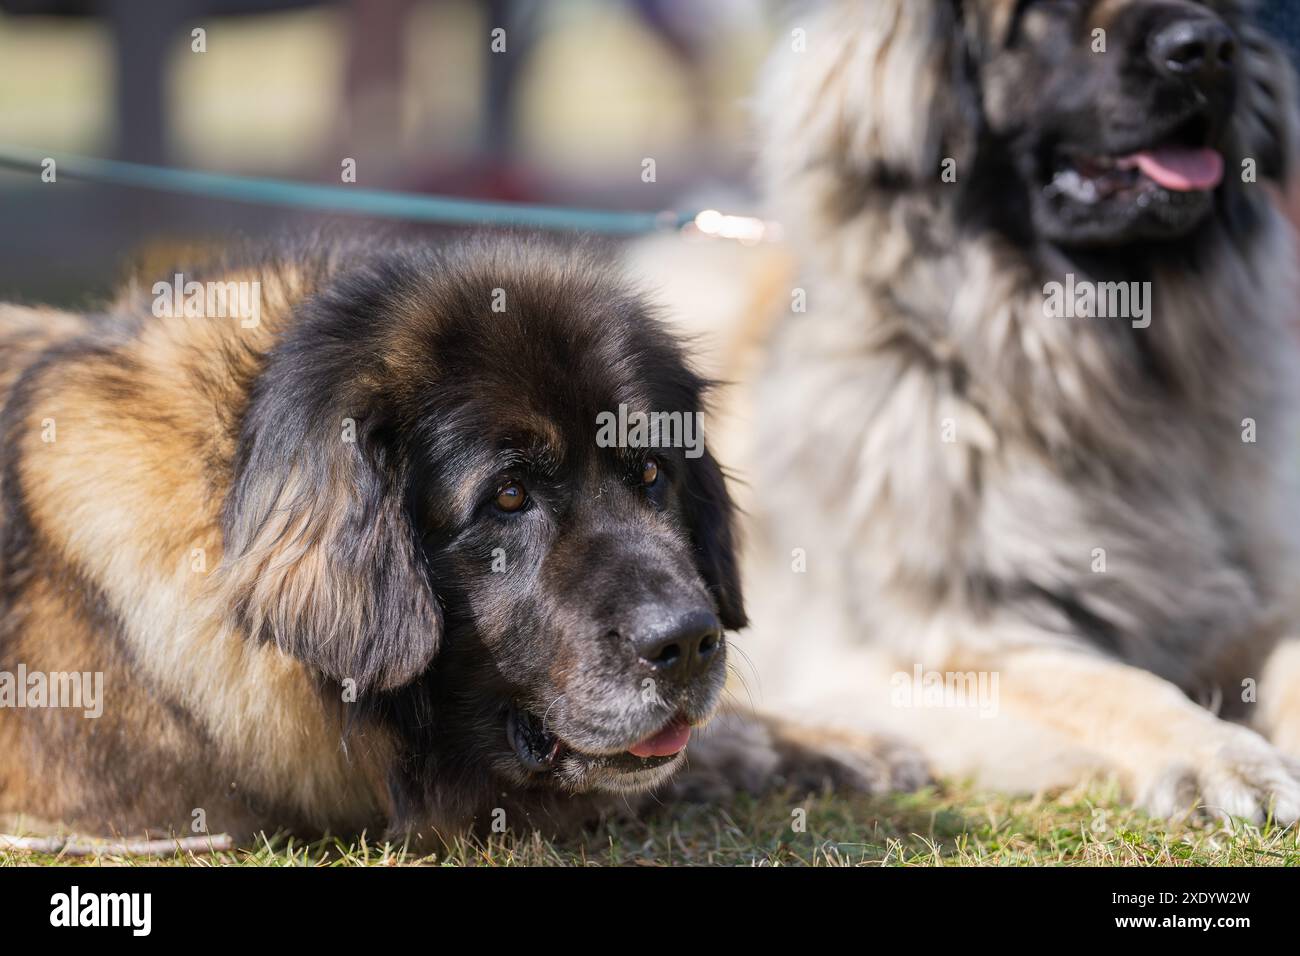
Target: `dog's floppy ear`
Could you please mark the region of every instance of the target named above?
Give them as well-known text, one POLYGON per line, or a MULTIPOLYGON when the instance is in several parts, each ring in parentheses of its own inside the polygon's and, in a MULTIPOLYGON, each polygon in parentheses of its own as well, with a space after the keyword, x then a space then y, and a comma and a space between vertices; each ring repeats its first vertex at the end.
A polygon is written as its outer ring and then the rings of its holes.
POLYGON ((1241 161, 1254 161, 1258 177, 1285 185, 1294 172, 1297 144, 1297 121, 1296 80, 1293 66, 1285 51, 1276 44, 1255 24, 1247 23, 1238 26, 1244 52, 1241 104, 1237 114, 1237 135, 1242 153, 1241 161))
POLYGON ((223 515, 225 542, 222 570, 234 621, 252 638, 271 642, 336 681, 354 680, 359 691, 392 689, 408 684, 428 668, 439 646, 442 620, 405 504, 401 467, 382 438, 384 416, 378 395, 367 394, 367 375, 357 367, 357 357, 338 344, 332 357, 315 348, 309 356, 274 357, 263 377, 243 427, 232 486, 223 515))
POLYGON ((716 601, 723 626, 728 630, 743 628, 747 623, 740 583, 737 534, 734 519, 735 511, 721 468, 706 448, 700 458, 686 458, 683 506, 695 553, 698 568, 716 601))
POLYGON ((768 63, 759 99, 764 141, 761 157, 770 195, 778 196, 805 175, 846 175, 907 185, 939 184, 946 158, 964 164, 973 141, 972 110, 978 110, 978 95, 970 76, 960 0, 856 0, 826 4, 819 12, 794 20, 768 63))

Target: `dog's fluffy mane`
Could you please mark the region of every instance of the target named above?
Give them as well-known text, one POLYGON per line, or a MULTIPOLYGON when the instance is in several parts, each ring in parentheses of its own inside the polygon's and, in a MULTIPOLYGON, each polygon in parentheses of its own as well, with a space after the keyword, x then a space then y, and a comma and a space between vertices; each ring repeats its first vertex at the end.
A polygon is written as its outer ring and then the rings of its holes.
POLYGON ((774 435, 801 439, 764 443, 781 455, 769 463, 766 501, 779 552, 818 541, 834 566, 820 581, 853 611, 850 640, 886 639, 906 648, 908 660, 963 659, 1013 643, 1060 639, 1147 667, 1190 691, 1214 684, 1226 661, 1252 658, 1251 639, 1291 596, 1284 583, 1295 547, 1271 517, 1294 485, 1289 386, 1298 376, 1284 323, 1295 314, 1294 247, 1264 181, 1286 182, 1293 153, 1291 69, 1260 33, 1244 23, 1244 3, 1217 6, 1243 33, 1247 75, 1226 157, 1229 171, 1256 157, 1260 183, 1228 183, 1211 224, 1193 241, 1123 259, 1082 257, 1001 232, 972 211, 995 183, 968 181, 981 149, 979 96, 969 57, 981 40, 955 0, 858 0, 827 4, 791 24, 806 31, 807 52, 793 50, 790 35, 772 58, 761 97, 765 189, 801 255, 809 312, 784 323, 758 417, 774 435), (1044 319, 1044 285, 1069 273, 1102 281, 1146 279, 1155 290, 1152 325, 1139 331, 1118 320, 1044 319), (1245 418, 1262 430, 1258 445, 1237 448, 1245 418), (1104 549, 1112 574, 1092 574, 1094 549, 1104 549), (939 177, 944 158, 957 160, 958 183, 939 177))

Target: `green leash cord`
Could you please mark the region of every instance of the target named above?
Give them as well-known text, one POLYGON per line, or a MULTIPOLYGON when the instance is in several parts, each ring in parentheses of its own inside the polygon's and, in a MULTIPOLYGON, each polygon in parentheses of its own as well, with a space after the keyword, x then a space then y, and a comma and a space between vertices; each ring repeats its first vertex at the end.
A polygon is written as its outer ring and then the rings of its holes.
POLYGON ((533 228, 547 230, 591 232, 627 236, 684 229, 698 219, 695 213, 607 211, 503 202, 490 202, 381 190, 334 186, 205 172, 62 154, 54 155, 17 147, 0 146, 0 167, 40 174, 52 159, 56 176, 77 180, 266 205, 443 224, 533 228))

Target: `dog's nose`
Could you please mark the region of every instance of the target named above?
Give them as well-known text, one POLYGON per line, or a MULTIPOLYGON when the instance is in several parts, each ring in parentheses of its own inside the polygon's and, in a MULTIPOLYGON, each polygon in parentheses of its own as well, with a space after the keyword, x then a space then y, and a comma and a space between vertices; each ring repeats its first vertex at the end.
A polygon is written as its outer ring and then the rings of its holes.
POLYGON ((712 660, 722 643, 722 628, 717 616, 710 610, 701 609, 670 616, 642 630, 632 641, 640 658, 661 675, 688 678, 702 672, 712 660))
POLYGON ((1214 79, 1230 69, 1236 56, 1237 40, 1232 30, 1221 20, 1203 17, 1174 20, 1158 29, 1150 36, 1149 47, 1150 55, 1157 69, 1168 75, 1198 81, 1214 79))

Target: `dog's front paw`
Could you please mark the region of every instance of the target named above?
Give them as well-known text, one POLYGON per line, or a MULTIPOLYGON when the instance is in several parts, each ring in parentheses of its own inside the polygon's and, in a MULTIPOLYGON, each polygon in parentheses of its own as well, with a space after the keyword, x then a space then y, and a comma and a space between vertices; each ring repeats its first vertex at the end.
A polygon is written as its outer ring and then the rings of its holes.
POLYGON ((930 782, 929 770, 918 751, 899 741, 838 730, 811 727, 767 718, 728 714, 707 729, 689 748, 687 769, 670 785, 673 797, 696 802, 714 802, 739 792, 755 794, 784 789, 802 793, 827 791, 869 793, 913 790, 930 782))
POLYGON ((1259 735, 1245 728, 1225 724, 1214 738, 1188 756, 1188 761, 1169 765, 1145 777, 1139 788, 1139 801, 1151 815, 1176 819, 1190 816, 1222 819, 1241 818, 1260 824, 1270 815, 1277 823, 1290 824, 1300 820, 1300 764, 1285 756, 1259 735))

